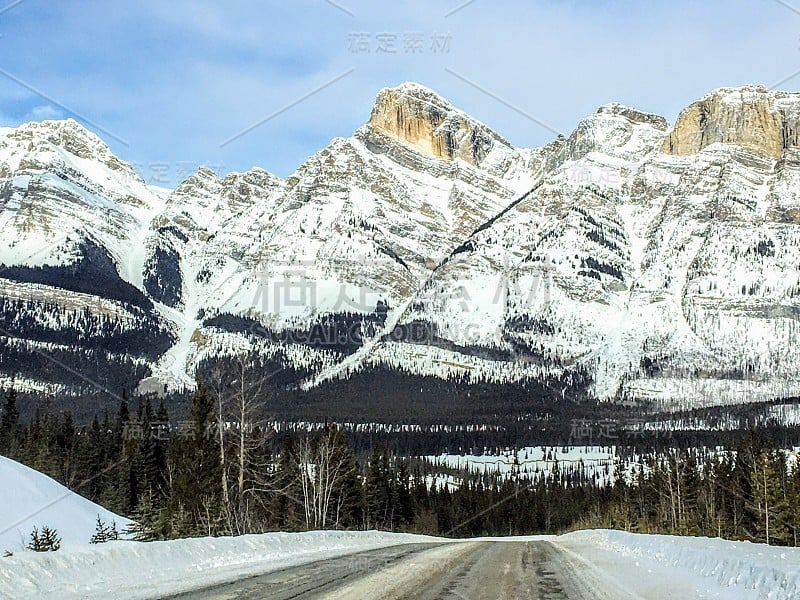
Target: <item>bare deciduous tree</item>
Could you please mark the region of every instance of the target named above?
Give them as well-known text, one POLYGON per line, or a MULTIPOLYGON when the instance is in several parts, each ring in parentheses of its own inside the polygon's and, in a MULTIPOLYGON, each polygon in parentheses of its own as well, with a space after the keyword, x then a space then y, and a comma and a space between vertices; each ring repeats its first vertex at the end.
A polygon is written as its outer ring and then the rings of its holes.
POLYGON ((272 431, 267 425, 266 413, 268 376, 261 375, 256 359, 249 356, 239 356, 231 369, 216 368, 212 375, 214 381, 211 388, 217 401, 216 435, 218 439, 222 468, 221 485, 228 530, 239 534, 259 531, 257 509, 265 510, 265 492, 273 491, 275 487, 270 478, 274 471, 274 465, 264 459, 266 445, 271 437, 272 431))
POLYGON ((340 511, 344 492, 342 484, 345 479, 352 471, 352 464, 344 450, 340 432, 333 428, 326 429, 313 441, 308 435, 297 444, 295 458, 295 465, 299 474, 306 525, 309 528, 324 528, 331 525, 335 527, 339 525, 340 511))

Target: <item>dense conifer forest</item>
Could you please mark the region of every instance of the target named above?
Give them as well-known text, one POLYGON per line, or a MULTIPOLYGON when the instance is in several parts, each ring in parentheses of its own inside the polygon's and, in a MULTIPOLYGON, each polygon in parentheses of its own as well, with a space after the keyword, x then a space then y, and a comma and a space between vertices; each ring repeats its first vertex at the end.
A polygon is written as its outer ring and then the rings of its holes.
MULTIPOLYGON (((193 395, 188 415, 176 421, 162 404, 146 398, 121 402, 115 413, 99 415, 86 425, 78 425, 69 413, 36 412, 29 420, 20 417, 17 392, 6 391, 0 424, 0 453, 48 474, 75 491, 137 522, 133 533, 140 540, 322 528, 377 529, 455 536, 555 533, 577 528, 608 527, 640 532, 713 536, 797 546, 800 526, 800 471, 783 447, 797 432, 790 428, 774 430, 784 437, 777 446, 768 430, 733 433, 726 448, 701 449, 669 440, 642 440, 641 447, 621 449, 617 459, 627 459, 626 475, 608 485, 568 463, 534 478, 478 476, 461 473, 457 484, 433 477, 426 462, 387 447, 380 434, 351 434, 333 425, 277 431, 266 419, 261 396, 253 393, 245 372, 227 382, 201 383, 193 395)), ((461 452, 476 452, 475 448, 453 448, 461 452)))

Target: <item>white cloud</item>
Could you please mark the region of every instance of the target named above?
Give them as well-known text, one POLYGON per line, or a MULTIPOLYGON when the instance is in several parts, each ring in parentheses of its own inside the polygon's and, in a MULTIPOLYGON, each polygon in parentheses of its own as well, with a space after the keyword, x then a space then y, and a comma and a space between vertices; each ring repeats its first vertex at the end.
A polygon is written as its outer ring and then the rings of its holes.
POLYGON ((33 121, 56 120, 63 119, 64 115, 61 111, 50 105, 40 105, 32 108, 24 118, 23 121, 33 121))

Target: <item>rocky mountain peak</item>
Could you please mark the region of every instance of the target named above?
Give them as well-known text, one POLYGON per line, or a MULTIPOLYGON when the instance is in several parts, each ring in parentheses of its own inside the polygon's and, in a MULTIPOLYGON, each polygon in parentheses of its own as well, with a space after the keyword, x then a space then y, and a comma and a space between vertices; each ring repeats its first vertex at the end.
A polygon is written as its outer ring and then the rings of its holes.
POLYGON ((379 92, 367 126, 395 140, 407 144, 424 154, 446 160, 460 159, 475 166, 479 165, 496 144, 511 146, 497 134, 455 107, 435 92, 419 84, 408 82, 394 88, 385 88, 379 92))
POLYGON ((39 122, 29 122, 14 130, 10 137, 18 141, 45 142, 50 143, 63 149, 80 158, 93 159, 111 154, 110 150, 100 138, 73 119, 51 120, 39 122))
POLYGON ((716 143, 734 144, 759 154, 778 159, 786 149, 800 145, 798 133, 798 121, 800 117, 800 94, 770 90, 763 86, 747 86, 738 88, 719 88, 683 110, 662 148, 664 153, 681 156, 693 155, 710 145, 716 143))
POLYGON ((609 103, 598 108, 596 113, 601 115, 608 114, 622 116, 635 123, 641 123, 650 125, 657 129, 665 131, 668 129, 668 122, 663 116, 645 112, 619 103, 609 103))
POLYGON ((202 165, 197 171, 181 182, 173 192, 172 196, 190 196, 197 193, 202 190, 209 192, 217 191, 221 184, 221 180, 215 171, 202 165))
MULTIPOLYGON (((266 200, 283 188, 284 180, 263 169, 257 167, 241 173, 233 172, 221 177, 209 167, 201 166, 198 170, 182 182, 178 186, 167 198, 165 210, 154 219, 154 225, 158 227, 173 225, 179 228, 189 237, 199 237, 204 239, 209 233, 218 231, 230 219, 257 203, 266 200)), ((272 207, 269 202, 265 209, 272 207)))
POLYGON ((254 167, 242 173, 235 172, 227 174, 221 181, 221 188, 220 193, 228 202, 245 206, 268 196, 283 187, 285 182, 279 177, 259 167, 254 167))
POLYGON ((47 169, 54 159, 53 150, 57 149, 82 159, 100 163, 112 171, 122 180, 142 182, 140 177, 131 166, 118 158, 101 138, 73 119, 65 119, 26 123, 16 128, 4 130, 4 139, 0 140, 0 147, 8 147, 16 157, 18 166, 35 169, 47 169))

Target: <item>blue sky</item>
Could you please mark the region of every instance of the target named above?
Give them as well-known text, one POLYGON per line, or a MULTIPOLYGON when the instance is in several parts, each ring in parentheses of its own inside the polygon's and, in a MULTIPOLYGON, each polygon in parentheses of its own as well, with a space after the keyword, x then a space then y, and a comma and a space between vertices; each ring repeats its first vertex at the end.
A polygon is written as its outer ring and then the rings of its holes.
POLYGON ((225 173, 259 166, 285 177, 335 136, 347 136, 367 120, 377 90, 409 80, 423 82, 521 147, 551 142, 555 131, 569 133, 580 119, 607 102, 618 101, 674 119, 681 108, 716 87, 758 83, 789 90, 800 89, 800 76, 783 81, 800 70, 800 0, 706 0, 640 1, 493 0, 400 0, 389 2, 353 0, 228 1, 190 0, 73 0, 69 2, 7 0, 0 8, 0 124, 16 125, 29 120, 73 117, 100 135, 120 157, 133 163, 150 183, 172 185, 203 163, 225 173), (260 126, 226 144, 232 137, 266 119, 260 126))

